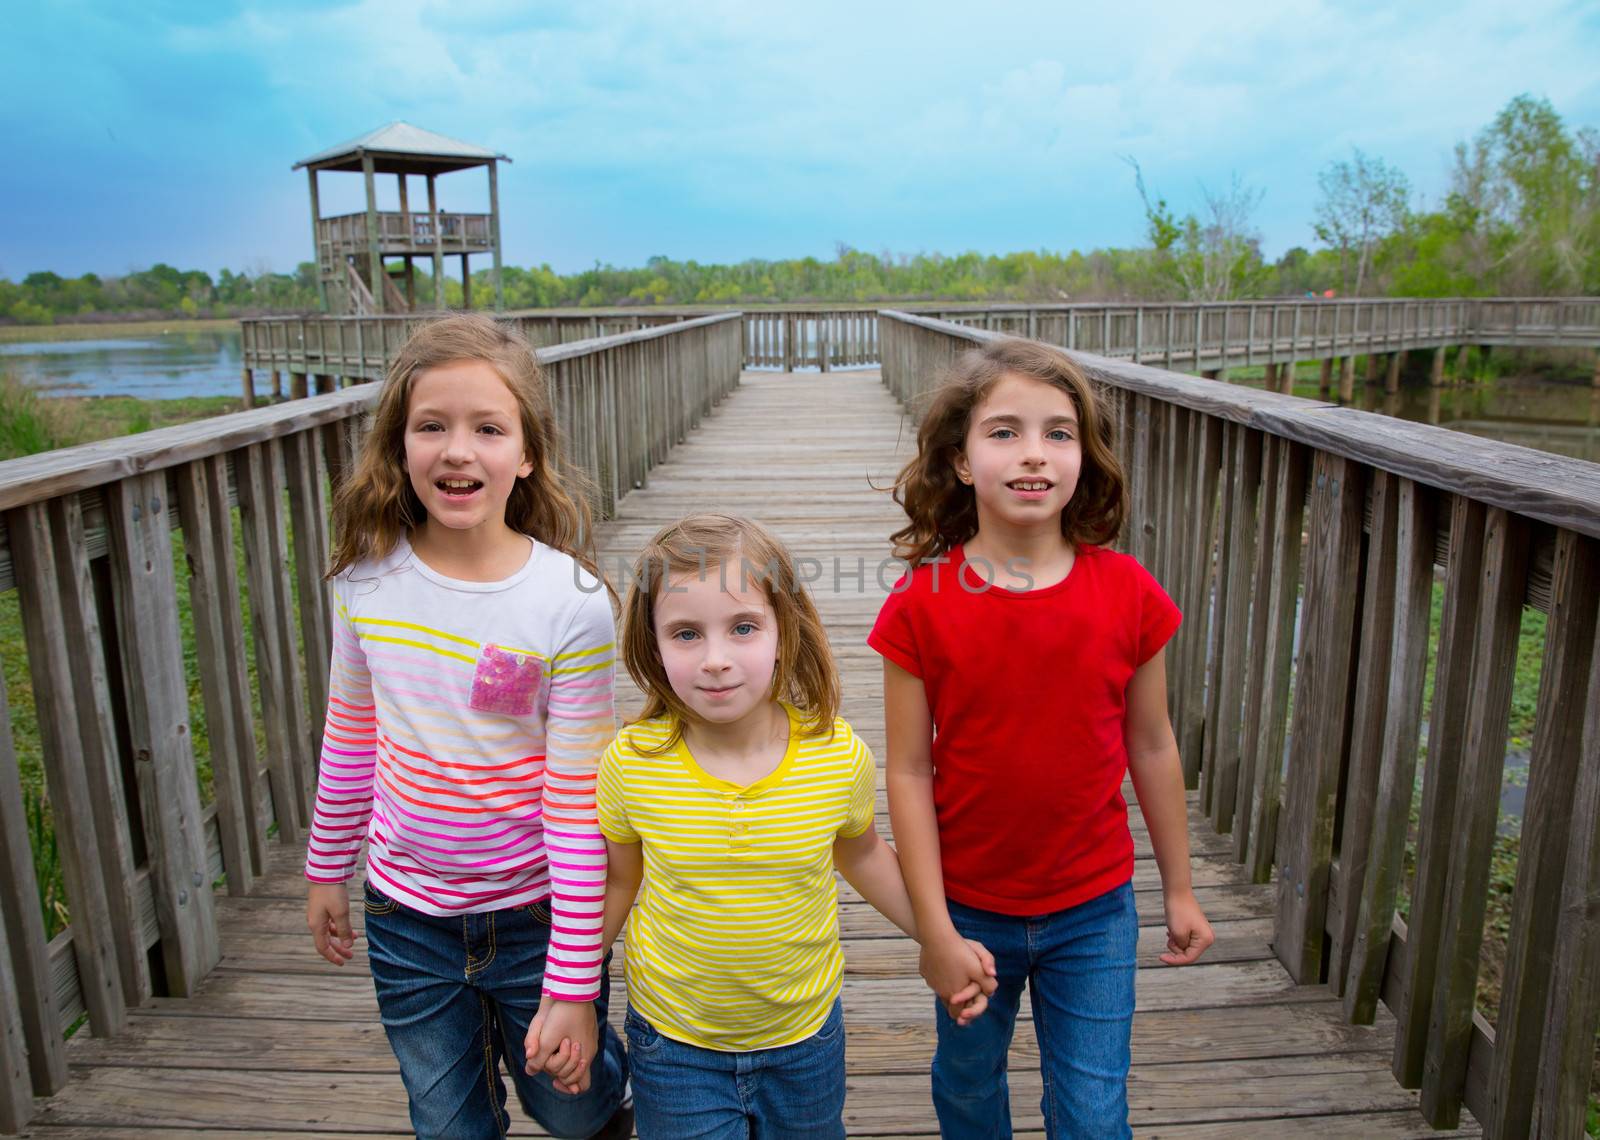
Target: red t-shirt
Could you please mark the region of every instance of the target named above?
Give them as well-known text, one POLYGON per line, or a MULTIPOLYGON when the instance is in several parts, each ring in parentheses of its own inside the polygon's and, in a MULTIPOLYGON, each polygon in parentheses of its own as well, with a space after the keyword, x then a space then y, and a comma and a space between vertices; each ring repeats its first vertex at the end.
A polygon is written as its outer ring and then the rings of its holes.
POLYGON ((1128 763, 1124 733, 1127 687, 1135 671, 1165 645, 1182 621, 1177 606, 1132 556, 1084 545, 1068 577, 1054 585, 1021 593, 987 587, 957 547, 943 564, 924 564, 899 581, 881 609, 867 642, 880 654, 923 680, 935 729, 933 789, 947 897, 967 905, 1018 917, 1050 913, 1093 899, 1131 879, 1134 850, 1121 788, 1128 763))

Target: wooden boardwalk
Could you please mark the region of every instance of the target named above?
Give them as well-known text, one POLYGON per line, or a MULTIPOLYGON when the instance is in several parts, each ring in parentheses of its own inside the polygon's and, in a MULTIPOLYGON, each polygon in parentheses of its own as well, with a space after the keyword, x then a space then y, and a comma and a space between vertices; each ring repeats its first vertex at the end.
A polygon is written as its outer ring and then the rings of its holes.
MULTIPOLYGON (((223 958, 196 998, 157 999, 131 1014, 128 1032, 110 1041, 79 1035, 69 1045, 72 1080, 41 1108, 25 1134, 52 1139, 126 1137, 135 1140, 218 1134, 255 1137, 407 1135, 405 1097, 380 1026, 363 954, 341 972, 315 958, 304 930, 300 851, 279 849, 270 873, 249 898, 218 897, 223 958)), ((1416 1111, 1417 1094, 1398 1088, 1389 1072, 1394 1020, 1380 1007, 1377 1027, 1350 1027, 1326 987, 1294 985, 1269 949, 1275 888, 1252 885, 1199 814, 1191 810, 1195 883, 1219 939, 1202 964, 1175 971, 1154 960, 1163 937, 1158 878, 1142 826, 1134 812, 1142 937, 1130 1096, 1135 1134, 1156 1137, 1358 1137, 1478 1135, 1475 1124, 1453 1134, 1431 1132, 1416 1111)), ((880 662, 864 639, 894 570, 880 586, 876 570, 899 512, 869 481, 885 486, 911 446, 911 429, 874 371, 825 375, 747 374, 737 392, 624 503, 603 537, 608 571, 663 523, 691 510, 720 509, 751 514, 773 526, 800 556, 822 563, 815 590, 844 674, 844 713, 882 760, 880 662)), ((852 1135, 935 1136, 927 1073, 933 1040, 932 1000, 917 976, 915 947, 845 888, 841 923, 845 939, 849 1085, 846 1126, 852 1135)), ((1020 1134, 1039 1134, 1037 1057, 1025 1006, 1013 1055, 1013 1116, 1020 1134)), ((623 682, 624 707, 637 707, 637 694, 623 682)))

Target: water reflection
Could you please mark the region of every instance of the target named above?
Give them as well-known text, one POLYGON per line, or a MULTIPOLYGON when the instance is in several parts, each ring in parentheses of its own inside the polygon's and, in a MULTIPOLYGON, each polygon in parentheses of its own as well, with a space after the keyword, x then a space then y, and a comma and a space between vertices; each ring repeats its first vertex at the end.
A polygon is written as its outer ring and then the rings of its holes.
POLYGON ((135 337, 0 344, 0 370, 43 392, 54 395, 117 395, 144 398, 172 398, 194 396, 236 395, 240 392, 241 358, 240 333, 236 329, 168 332, 135 337))

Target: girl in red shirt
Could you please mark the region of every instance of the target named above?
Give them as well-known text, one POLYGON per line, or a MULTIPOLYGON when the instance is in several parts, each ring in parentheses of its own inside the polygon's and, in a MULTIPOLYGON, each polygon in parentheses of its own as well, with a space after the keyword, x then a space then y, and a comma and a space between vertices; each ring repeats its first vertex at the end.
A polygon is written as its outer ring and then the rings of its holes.
POLYGON ((899 474, 895 494, 910 520, 892 539, 911 568, 884 604, 868 642, 885 658, 888 797, 894 836, 921 933, 921 973, 940 997, 932 1095, 945 1138, 1010 1137, 1006 1058, 1025 982, 1029 989, 1044 1081, 1042 1110, 1048 1136, 1129 1136, 1127 1093, 1138 925, 1132 889, 1133 848, 1121 786, 1130 772, 1161 872, 1168 937, 1163 963, 1194 962, 1214 938, 1191 887, 1183 773, 1167 714, 1164 647, 1181 621, 1176 606, 1135 559, 1108 549, 1124 518, 1123 472, 1111 448, 1111 426, 1089 382, 1064 352, 1029 340, 998 340, 964 354, 935 396, 919 430, 919 455, 899 474), (994 954, 999 981, 980 1018, 946 1003, 984 973, 966 938, 982 942, 994 954))

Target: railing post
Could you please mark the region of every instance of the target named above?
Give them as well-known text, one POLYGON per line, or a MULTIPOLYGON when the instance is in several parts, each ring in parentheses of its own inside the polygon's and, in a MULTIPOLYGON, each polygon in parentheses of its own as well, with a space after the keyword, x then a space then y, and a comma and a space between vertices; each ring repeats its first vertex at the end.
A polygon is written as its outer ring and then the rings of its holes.
POLYGON ((168 992, 175 996, 190 996, 220 958, 210 873, 207 866, 188 717, 187 683, 184 674, 165 477, 153 472, 112 483, 106 493, 129 733, 137 773, 168 992))

